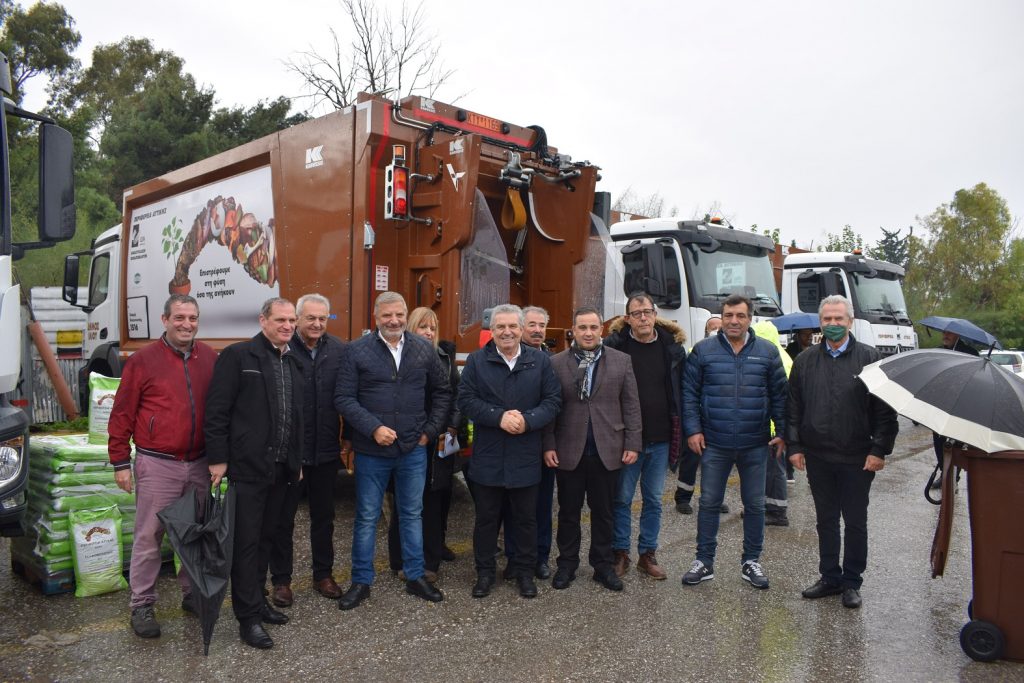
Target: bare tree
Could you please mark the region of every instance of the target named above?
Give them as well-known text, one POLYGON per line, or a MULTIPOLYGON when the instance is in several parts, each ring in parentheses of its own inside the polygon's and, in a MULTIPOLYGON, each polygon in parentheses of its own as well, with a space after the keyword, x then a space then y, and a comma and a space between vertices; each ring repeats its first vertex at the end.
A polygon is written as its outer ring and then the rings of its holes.
POLYGON ((665 212, 665 198, 658 192, 643 196, 639 196, 630 185, 614 202, 611 210, 626 214, 651 218, 666 216, 678 216, 678 208, 673 206, 665 212))
POLYGON ((353 104, 359 91, 393 95, 394 99, 411 94, 424 94, 430 97, 454 75, 454 70, 447 69, 442 61, 436 33, 427 29, 422 3, 411 9, 404 1, 397 16, 379 9, 374 0, 341 0, 341 4, 351 23, 352 39, 346 43, 333 27, 329 28, 332 41, 331 54, 323 55, 312 48, 299 53, 285 65, 304 79, 315 107, 326 102, 336 110, 353 104))

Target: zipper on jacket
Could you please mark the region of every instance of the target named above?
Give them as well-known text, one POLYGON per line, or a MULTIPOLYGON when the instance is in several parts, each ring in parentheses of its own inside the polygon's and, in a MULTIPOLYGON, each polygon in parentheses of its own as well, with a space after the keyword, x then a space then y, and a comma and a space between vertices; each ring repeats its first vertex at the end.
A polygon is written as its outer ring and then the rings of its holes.
POLYGON ((186 385, 191 409, 191 425, 189 445, 185 456, 188 457, 193 451, 195 439, 196 423, 196 405, 192 390, 190 376, 188 369, 188 357, 183 357, 184 372, 186 381, 186 385))

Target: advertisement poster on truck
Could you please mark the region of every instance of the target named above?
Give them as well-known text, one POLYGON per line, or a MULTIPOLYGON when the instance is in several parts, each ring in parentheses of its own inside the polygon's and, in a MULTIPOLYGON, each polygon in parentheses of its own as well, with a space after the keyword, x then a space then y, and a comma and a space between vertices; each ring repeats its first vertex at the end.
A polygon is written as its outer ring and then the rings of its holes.
POLYGON ((198 300, 201 311, 201 338, 233 338, 250 336, 258 330, 256 316, 260 302, 279 295, 271 169, 267 166, 173 196, 132 210, 130 224, 126 286, 128 338, 141 340, 158 338, 163 330, 160 318, 165 300, 172 293, 189 294, 198 300))

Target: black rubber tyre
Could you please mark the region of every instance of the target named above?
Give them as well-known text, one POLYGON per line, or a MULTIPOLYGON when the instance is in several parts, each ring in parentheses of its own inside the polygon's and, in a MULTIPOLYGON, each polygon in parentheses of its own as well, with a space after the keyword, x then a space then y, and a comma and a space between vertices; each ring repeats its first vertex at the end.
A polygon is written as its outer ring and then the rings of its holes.
POLYGON ((1000 629, 992 623, 979 620, 972 620, 963 627, 960 634, 960 641, 963 651, 974 661, 989 662, 997 660, 1002 657, 1005 647, 1005 639, 1000 629))

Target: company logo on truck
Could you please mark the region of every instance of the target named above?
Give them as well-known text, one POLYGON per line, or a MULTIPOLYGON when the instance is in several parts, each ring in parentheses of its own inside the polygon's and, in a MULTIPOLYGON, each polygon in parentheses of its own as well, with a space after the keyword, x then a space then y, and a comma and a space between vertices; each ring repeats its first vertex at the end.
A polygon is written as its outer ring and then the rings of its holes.
POLYGON ((323 144, 312 148, 307 148, 305 152, 305 168, 308 169, 319 167, 324 164, 322 154, 323 144))

